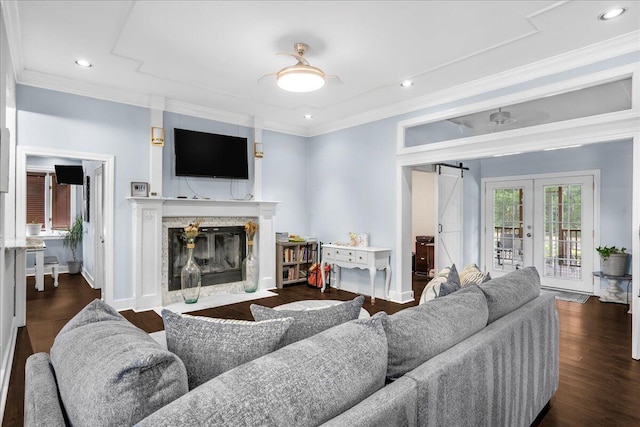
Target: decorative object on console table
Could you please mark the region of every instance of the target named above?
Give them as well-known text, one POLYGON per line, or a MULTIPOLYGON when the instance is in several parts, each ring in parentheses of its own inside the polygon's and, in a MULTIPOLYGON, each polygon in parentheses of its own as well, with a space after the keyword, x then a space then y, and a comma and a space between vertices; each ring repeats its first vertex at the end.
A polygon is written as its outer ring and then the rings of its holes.
POLYGON ((148 197, 149 193, 148 187, 148 183, 144 182, 131 182, 131 197, 148 197))
POLYGON ((77 246, 83 241, 83 220, 81 215, 77 215, 72 226, 66 229, 66 234, 63 239, 63 247, 69 247, 72 253, 72 260, 67 261, 69 274, 77 274, 81 272, 82 261, 76 258, 76 252, 77 246))
POLYGON ((626 272, 626 269, 628 254, 624 253, 627 249, 623 247, 619 249, 615 246, 611 246, 609 247, 605 246, 596 248, 596 250, 600 255, 603 262, 602 265, 602 270, 603 274, 611 276, 624 276, 626 272))
POLYGON ((201 285, 201 270, 194 259, 195 240, 199 233, 199 227, 201 220, 197 219, 188 226, 184 228, 183 239, 185 240, 187 249, 187 260, 181 271, 181 291, 185 303, 190 304, 198 302, 201 285))
POLYGON ((244 225, 247 236, 247 256, 242 263, 242 279, 245 292, 254 292, 258 289, 259 279, 259 261, 254 248, 254 236, 258 226, 255 222, 249 221, 244 225))

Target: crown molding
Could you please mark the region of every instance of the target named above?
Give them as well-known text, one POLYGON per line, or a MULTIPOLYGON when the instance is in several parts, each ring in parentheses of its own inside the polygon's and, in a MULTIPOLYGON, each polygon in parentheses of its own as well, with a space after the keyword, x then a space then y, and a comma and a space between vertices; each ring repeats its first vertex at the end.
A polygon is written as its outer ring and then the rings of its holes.
POLYGON ((127 104, 147 108, 151 108, 152 104, 152 97, 146 94, 129 90, 110 87, 51 75, 31 70, 23 70, 20 74, 16 75, 17 83, 19 84, 57 91, 109 101, 127 104))
POLYGON ((436 92, 346 118, 327 125, 311 128, 309 136, 316 136, 412 112, 433 107, 495 90, 500 89, 584 66, 640 50, 640 30, 639 30, 582 48, 512 69, 436 92))
POLYGON ((12 1, 0 0, 0 6, 4 19, 6 32, 14 75, 16 78, 18 74, 23 68, 23 59, 21 54, 22 50, 22 39, 21 35, 17 1, 12 1))

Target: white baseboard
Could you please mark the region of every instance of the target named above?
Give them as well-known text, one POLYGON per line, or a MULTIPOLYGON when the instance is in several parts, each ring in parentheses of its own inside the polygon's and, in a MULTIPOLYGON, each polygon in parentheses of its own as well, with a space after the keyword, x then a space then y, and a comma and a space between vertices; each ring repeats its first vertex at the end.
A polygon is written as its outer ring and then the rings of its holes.
POLYGON ((396 303, 405 304, 411 302, 415 300, 413 291, 401 292, 401 293, 391 290, 390 289, 389 296, 389 301, 396 303))
POLYGON ((132 309, 133 310, 136 305, 136 301, 135 298, 130 298, 126 299, 114 300, 110 305, 115 309, 118 311, 127 310, 132 309))
POLYGON ((0 424, 2 424, 6 403, 14 356, 17 337, 17 331, 16 318, 14 317, 12 321, 11 330, 11 337, 9 347, 3 356, 3 358, 0 373, 0 394, 0 424))
POLYGON ((81 274, 83 277, 87 282, 91 288, 96 289, 95 285, 95 281, 94 279, 88 271, 83 267, 82 266, 81 274))

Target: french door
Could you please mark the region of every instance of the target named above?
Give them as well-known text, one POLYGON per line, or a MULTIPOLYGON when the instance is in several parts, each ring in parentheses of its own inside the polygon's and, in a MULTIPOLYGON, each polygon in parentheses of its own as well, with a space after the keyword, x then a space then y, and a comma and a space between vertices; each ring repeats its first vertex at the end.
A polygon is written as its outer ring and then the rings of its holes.
POLYGON ((538 270, 543 286, 589 293, 593 292, 594 219, 593 210, 594 178, 590 175, 580 176, 563 176, 547 178, 487 182, 485 188, 485 265, 494 278, 516 269, 533 264, 538 270))

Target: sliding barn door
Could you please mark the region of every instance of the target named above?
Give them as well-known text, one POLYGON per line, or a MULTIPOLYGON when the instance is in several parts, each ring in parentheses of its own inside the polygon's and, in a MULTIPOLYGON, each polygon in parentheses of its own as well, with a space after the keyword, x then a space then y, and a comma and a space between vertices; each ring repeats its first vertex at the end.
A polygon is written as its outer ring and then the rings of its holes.
POLYGON ((462 209, 463 183, 462 171, 457 168, 452 168, 444 166, 438 166, 439 171, 436 171, 436 186, 438 206, 438 227, 436 235, 436 248, 435 257, 436 273, 440 270, 455 263, 457 267, 462 265, 462 225, 463 213, 462 209))

